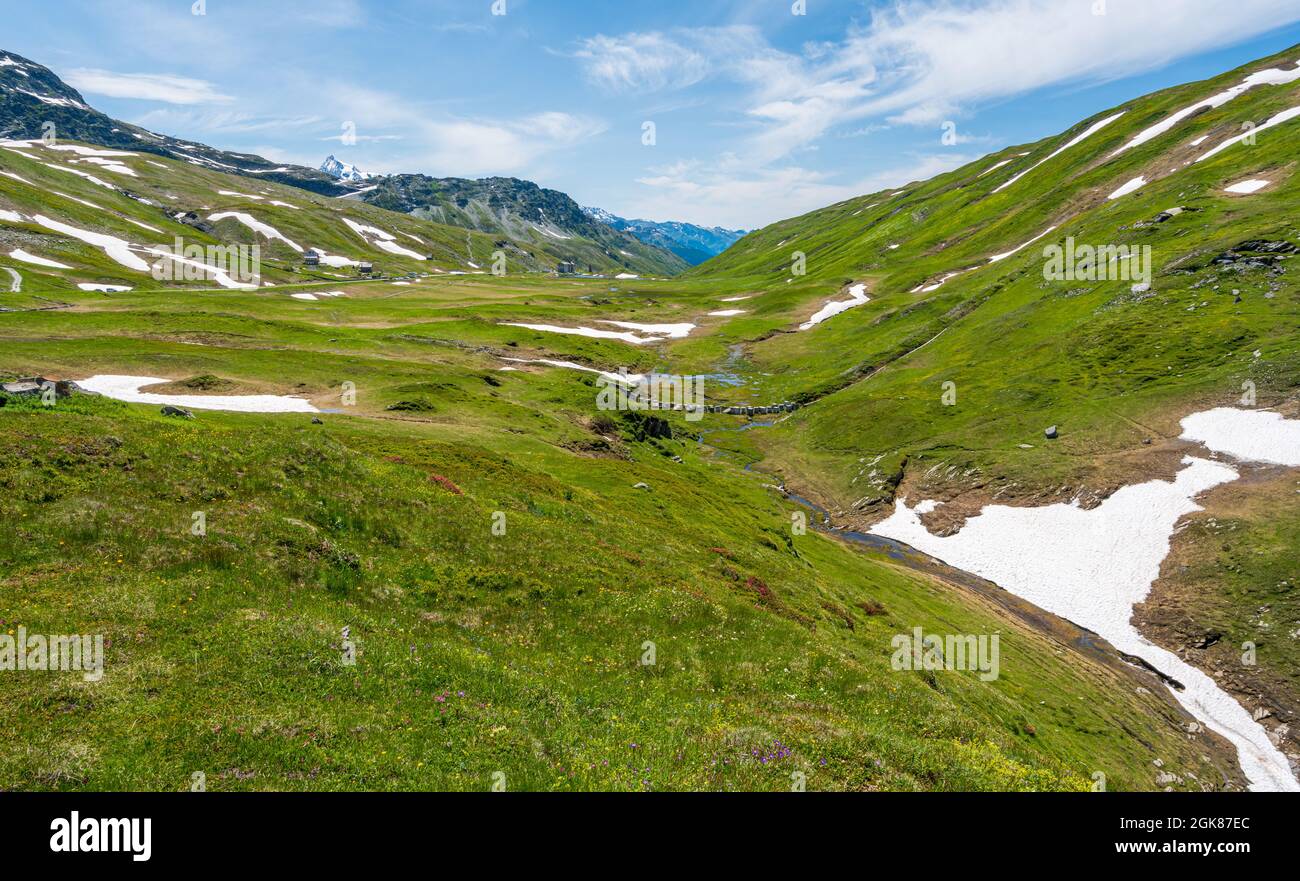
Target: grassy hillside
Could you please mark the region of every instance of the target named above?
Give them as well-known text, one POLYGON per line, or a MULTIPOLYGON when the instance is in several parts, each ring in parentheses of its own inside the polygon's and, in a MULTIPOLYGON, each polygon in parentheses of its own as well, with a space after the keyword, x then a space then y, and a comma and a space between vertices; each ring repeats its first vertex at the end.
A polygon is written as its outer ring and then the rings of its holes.
POLYGON ((487 789, 501 770, 512 789, 790 788, 795 770, 815 789, 1081 789, 1103 772, 1111 789, 1154 787, 1152 752, 1209 787, 1236 779, 1232 758, 1216 741, 1184 734, 1186 719, 1153 679, 1096 650, 1067 627, 1010 615, 986 595, 881 551, 856 550, 815 532, 792 534, 792 506, 678 420, 679 439, 638 442, 631 420, 596 421, 591 380, 570 370, 500 371, 500 355, 532 356, 526 331, 497 330, 497 344, 465 344, 449 315, 494 306, 522 313, 543 288, 553 309, 585 310, 581 287, 468 280, 349 286, 346 298, 307 304, 273 291, 76 295, 72 309, 0 315, 3 372, 67 375, 138 370, 175 379, 215 374, 242 392, 298 392, 333 410, 316 426, 304 415, 199 413, 193 422, 162 417, 156 408, 88 398, 0 407, 2 626, 38 632, 104 632, 111 640, 104 680, 88 684, 74 674, 0 678, 0 699, 18 728, 0 749, 0 785, 10 788, 187 788, 193 771, 205 771, 210 789, 401 787, 487 789), (890 638, 917 625, 933 632, 1001 633, 1002 676, 987 684, 973 673, 893 671, 890 638), (359 646, 355 668, 341 662, 343 626, 359 646), (342 382, 356 383, 356 408, 340 406, 342 382), (205 511, 207 536, 191 535, 193 511, 205 511), (646 640, 656 643, 656 665, 641 665, 646 640), (494 513, 504 513, 505 535, 493 535, 494 513))
MULTIPOLYGON (((608 281, 540 278, 525 256, 512 256, 508 275, 362 282, 295 271, 296 254, 267 239, 269 289, 193 291, 151 286, 95 248, 58 236, 29 218, 56 210, 71 224, 127 237, 137 220, 176 233, 162 206, 251 213, 296 242, 417 272, 431 267, 381 255, 341 218, 425 241, 439 269, 467 272, 491 252, 475 233, 268 184, 259 200, 220 200, 231 179, 193 166, 125 158, 139 202, 68 173, 42 146, 0 150, 0 191, 0 254, 22 249, 75 267, 56 271, 0 259, 24 275, 22 291, 0 295, 0 373, 77 379, 104 373, 158 376, 180 389, 302 395, 328 411, 321 416, 200 412, 194 421, 163 418, 155 407, 76 397, 50 408, 10 399, 0 410, 0 628, 111 636, 105 679, 0 677, 0 699, 18 729, 0 750, 0 786, 19 788, 184 788, 202 770, 213 788, 489 788, 500 770, 511 789, 789 788, 796 770, 816 789, 1086 789, 1100 772, 1111 789, 1163 788, 1164 771, 1190 789, 1241 785, 1233 752, 1196 730, 1154 676, 1125 664, 1079 629, 911 553, 791 530, 797 508, 774 481, 826 505, 838 524, 871 523, 901 495, 946 500, 952 527, 988 502, 1096 501, 1123 484, 1171 474, 1192 446, 1178 441, 1178 419, 1200 407, 1235 402, 1249 379, 1263 404, 1298 410, 1297 297, 1286 244, 1298 243, 1291 121, 1197 163, 1195 157, 1300 101, 1300 84, 1264 85, 1112 159, 1111 154, 1146 127, 1263 67, 1292 67, 1300 52, 1124 105, 1053 137, 896 192, 864 197, 756 232, 681 279, 608 281), (710 404, 802 404, 782 417, 671 419, 671 440, 635 417, 597 412, 592 374, 524 362, 543 358, 599 369, 706 374, 710 404), (929 632, 1001 635, 1002 676, 893 671, 890 639, 919 625, 929 632), (1080 243, 1150 245, 1152 283, 1044 279, 1042 248, 1070 236, 1080 243), (615 331, 612 322, 693 325, 683 338, 596 338, 513 326, 527 324, 615 331), (797 328, 858 283, 871 298, 804 331, 797 328), (82 292, 76 283, 127 278, 136 291, 82 292), (1125 114, 1050 160, 1049 155, 1121 108, 1125 114), (359 646, 356 666, 341 661, 343 627, 359 646), (1270 182, 1252 195, 1224 192, 1247 177, 1270 182), (1106 197, 1141 174, 1150 182, 1114 200, 1106 197), (807 255, 807 275, 790 274, 795 249, 807 255), (205 513, 207 536, 189 533, 194 511, 205 513), (355 407, 340 400, 344 382, 358 389, 355 407)), ((1300 519, 1292 473, 1274 468, 1207 497, 1205 516, 1179 535, 1144 616, 1153 637, 1176 649, 1220 635, 1188 658, 1212 668, 1245 639, 1261 642, 1259 667, 1223 682, 1273 708, 1275 726, 1295 718, 1300 616, 1288 589, 1300 519)), ((229 219, 196 235, 253 241, 253 232, 229 219)))
MULTIPOLYGON (((144 288, 170 285, 110 257, 104 249, 34 220, 39 215, 92 234, 107 234, 130 245, 137 256, 152 266, 159 258, 146 249, 172 245, 179 236, 187 247, 238 243, 261 246, 262 283, 276 285, 357 278, 356 268, 349 266, 305 267, 302 252, 314 248, 334 257, 373 262, 377 270, 390 276, 409 273, 485 273, 492 269, 496 252, 504 254, 504 270, 510 273, 548 271, 568 252, 559 240, 527 244, 396 213, 349 198, 333 198, 274 183, 254 183, 246 179, 140 153, 87 157, 66 149, 86 146, 62 142, 52 147, 38 141, 6 142, 0 150, 0 212, 0 266, 16 270, 23 278, 23 291, 52 294, 85 283, 107 283, 144 288), (53 268, 12 257, 15 249, 69 268, 53 268), (242 215, 280 235, 274 237, 233 215, 242 215), (105 168, 102 163, 112 163, 128 172, 105 168), (346 222, 370 228, 359 232, 346 222)), ((215 280, 179 280, 176 285, 197 288, 218 286, 215 280)))

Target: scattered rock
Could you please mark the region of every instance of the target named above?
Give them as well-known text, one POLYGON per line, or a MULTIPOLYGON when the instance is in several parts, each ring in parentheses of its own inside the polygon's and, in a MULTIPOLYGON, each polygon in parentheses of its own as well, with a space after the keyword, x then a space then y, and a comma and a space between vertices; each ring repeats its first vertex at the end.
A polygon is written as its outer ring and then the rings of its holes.
POLYGON ((1058 426, 1053 425, 1045 430, 1045 437, 1048 439, 1057 439, 1059 436, 1058 426))
POLYGON ((649 491, 650 489, 649 485, 643 482, 638 482, 640 483, 635 484, 633 488, 639 490, 649 491))
POLYGON ((324 425, 323 420, 316 416, 313 416, 311 422, 316 425, 324 425))
POLYGON ((192 412, 172 405, 163 405, 160 411, 162 415, 172 417, 191 419, 195 418, 192 412))

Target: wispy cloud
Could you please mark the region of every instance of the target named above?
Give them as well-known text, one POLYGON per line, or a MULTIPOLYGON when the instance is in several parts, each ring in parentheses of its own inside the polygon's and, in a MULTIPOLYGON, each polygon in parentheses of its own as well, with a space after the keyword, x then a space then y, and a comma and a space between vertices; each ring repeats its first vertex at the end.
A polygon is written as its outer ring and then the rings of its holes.
POLYGON ((230 103, 236 99, 231 96, 220 93, 212 83, 202 80, 166 74, 120 73, 97 69, 78 68, 68 71, 64 76, 65 81, 85 94, 152 101, 183 105, 230 103))
POLYGON ((731 106, 756 129, 734 153, 757 168, 788 157, 840 126, 875 119, 895 125, 932 126, 970 114, 986 103, 1064 84, 1106 81, 1157 68, 1178 58, 1251 37, 1300 19, 1300 7, 1292 0, 1180 0, 1175 4, 1138 0, 1108 0, 1102 5, 1076 0, 898 0, 874 12, 867 24, 851 26, 841 40, 807 43, 796 52, 777 49, 753 26, 689 28, 586 39, 575 54, 589 80, 613 91, 649 91, 690 86, 708 78, 723 78, 746 87, 731 106))
POLYGON ((587 78, 601 87, 614 92, 632 91, 639 92, 690 86, 703 80, 710 73, 710 61, 703 53, 659 32, 633 33, 618 37, 600 35, 582 40, 573 57, 580 59, 587 78))
POLYGON ((686 161, 655 169, 637 181, 645 189, 633 200, 632 216, 663 219, 689 217, 697 223, 735 228, 754 228, 782 219, 799 215, 845 199, 933 177, 974 160, 974 155, 949 152, 914 157, 910 162, 843 183, 822 172, 794 166, 752 169, 738 165, 734 157, 724 157, 716 163, 686 161))
POLYGON ((1136 0, 1111 0, 1101 3, 1054 0, 992 0, 976 3, 947 0, 903 0, 875 14, 868 26, 853 30, 835 54, 834 67, 845 71, 872 67, 882 72, 880 94, 853 111, 867 115, 889 114, 902 123, 932 124, 986 102, 1068 83, 1109 81, 1160 67, 1189 54, 1238 42, 1300 19, 1300 7, 1292 0, 1180 0, 1175 4, 1136 0))

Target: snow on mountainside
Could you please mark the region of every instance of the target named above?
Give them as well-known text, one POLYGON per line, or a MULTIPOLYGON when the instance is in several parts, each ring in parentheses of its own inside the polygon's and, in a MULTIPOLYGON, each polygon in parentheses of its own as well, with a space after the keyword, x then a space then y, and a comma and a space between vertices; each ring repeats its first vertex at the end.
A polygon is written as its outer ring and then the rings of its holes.
POLYGON ((371 175, 358 169, 355 165, 343 162, 331 154, 322 164, 318 170, 336 179, 346 181, 363 181, 369 179, 371 175))
POLYGON ((0 138, 28 140, 51 137, 149 153, 185 162, 204 169, 242 175, 289 185, 330 196, 345 195, 353 191, 352 186, 309 168, 273 163, 260 156, 219 150, 204 144, 169 137, 110 117, 89 106, 81 95, 46 67, 8 51, 0 50, 0 138))
POLYGON ((328 197, 344 197, 439 223, 496 236, 507 251, 519 250, 530 265, 553 267, 560 262, 572 262, 593 272, 674 275, 690 267, 674 254, 589 219, 567 195, 542 188, 532 182, 494 177, 477 181, 454 178, 436 179, 421 175, 370 175, 331 156, 320 169, 271 162, 260 156, 220 150, 204 144, 172 138, 107 116, 87 104, 81 95, 46 67, 0 48, 0 140, 33 141, 48 136, 178 160, 203 170, 244 176, 260 182, 284 184, 328 197))

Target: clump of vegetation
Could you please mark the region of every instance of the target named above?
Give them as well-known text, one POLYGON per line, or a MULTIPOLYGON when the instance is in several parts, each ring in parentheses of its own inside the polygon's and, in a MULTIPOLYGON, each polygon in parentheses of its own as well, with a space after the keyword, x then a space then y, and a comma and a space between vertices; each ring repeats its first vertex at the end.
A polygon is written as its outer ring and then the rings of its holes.
POLYGON ((406 400, 400 400, 384 408, 388 411, 399 412, 434 412, 437 408, 432 402, 425 398, 415 398, 406 400))

